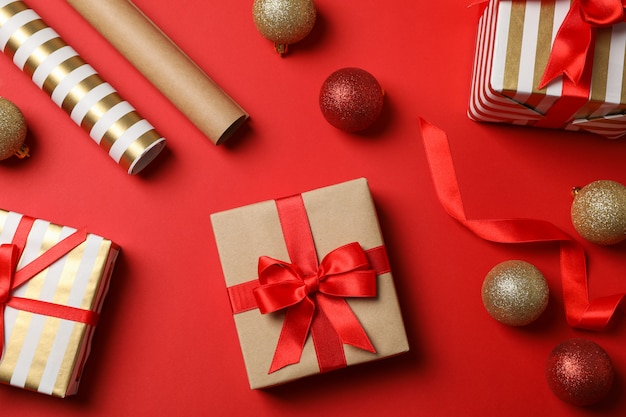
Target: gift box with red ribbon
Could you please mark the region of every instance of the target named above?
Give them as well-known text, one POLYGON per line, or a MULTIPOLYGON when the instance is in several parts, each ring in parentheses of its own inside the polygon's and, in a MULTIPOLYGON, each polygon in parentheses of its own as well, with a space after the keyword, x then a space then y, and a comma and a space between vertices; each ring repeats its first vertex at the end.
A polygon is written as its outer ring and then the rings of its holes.
POLYGON ((110 277, 119 249, 114 243, 94 234, 16 213, 0 210, 0 321, 0 339, 2 356, 0 360, 0 382, 18 387, 59 397, 76 394, 84 365, 89 352, 94 331, 108 286, 110 277))
POLYGON ((211 218, 227 289, 250 385, 254 389, 276 385, 303 377, 398 354, 408 351, 408 344, 387 255, 373 202, 367 181, 362 178, 288 197, 270 200, 213 214, 211 218))
POLYGON ((610 138, 617 138, 626 134, 626 25, 625 0, 490 0, 479 22, 473 77, 468 114, 472 120, 487 122, 497 122, 590 132, 610 138))

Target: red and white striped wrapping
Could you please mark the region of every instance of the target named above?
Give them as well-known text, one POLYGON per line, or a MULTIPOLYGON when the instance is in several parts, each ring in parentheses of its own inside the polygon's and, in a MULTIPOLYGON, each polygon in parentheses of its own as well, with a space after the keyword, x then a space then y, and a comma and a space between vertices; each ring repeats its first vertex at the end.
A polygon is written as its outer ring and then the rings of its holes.
MULTIPOLYGON (((563 94, 563 82, 559 77, 542 90, 537 88, 546 65, 554 38, 570 7, 570 0, 490 0, 479 22, 475 57, 468 115, 473 121, 494 122, 551 127, 546 121, 546 113, 557 101, 570 99, 563 94)), ((610 138, 618 138, 626 133, 626 22, 611 27, 596 29, 596 41, 594 51, 591 85, 588 99, 564 125, 558 127, 566 130, 587 131, 610 138)))

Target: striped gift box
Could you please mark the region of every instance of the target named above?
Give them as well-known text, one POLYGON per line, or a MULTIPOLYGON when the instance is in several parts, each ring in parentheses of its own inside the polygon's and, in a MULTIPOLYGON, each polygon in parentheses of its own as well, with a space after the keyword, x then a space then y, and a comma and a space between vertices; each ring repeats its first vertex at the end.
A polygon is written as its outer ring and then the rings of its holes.
POLYGON ((550 119, 549 111, 558 101, 573 100, 564 91, 564 83, 560 77, 541 89, 537 88, 547 63, 554 38, 570 7, 570 0, 490 0, 479 22, 468 116, 475 121, 497 122, 591 132, 610 138, 618 138, 626 133, 626 23, 620 23, 611 27, 595 29, 596 35, 589 93, 586 102, 576 106, 570 118, 562 123, 550 119))
MULTIPOLYGON (((59 397, 76 394, 85 361, 89 353, 94 326, 70 320, 30 312, 3 305, 4 313, 4 348, 0 365, 0 382, 18 387, 59 397)), ((11 292, 11 296, 37 300, 99 313, 108 288, 109 280, 119 249, 113 242, 93 234, 87 234, 85 240, 51 265, 11 292)), ((76 232, 73 228, 54 224, 44 220, 27 218, 33 221, 17 267, 18 271, 66 237, 76 232)), ((19 225, 26 218, 22 214, 0 210, 0 244, 13 243, 19 225)))
POLYGON ((131 174, 135 174, 139 172, 158 155, 165 145, 165 139, 158 134, 150 123, 141 117, 129 103, 122 99, 115 89, 101 78, 95 70, 81 58, 75 50, 64 42, 58 34, 44 22, 38 14, 21 1, 7 0, 0 0, 0 50, 13 60, 14 64, 21 70, 79 125, 89 133, 90 137, 106 151, 111 158, 131 174))

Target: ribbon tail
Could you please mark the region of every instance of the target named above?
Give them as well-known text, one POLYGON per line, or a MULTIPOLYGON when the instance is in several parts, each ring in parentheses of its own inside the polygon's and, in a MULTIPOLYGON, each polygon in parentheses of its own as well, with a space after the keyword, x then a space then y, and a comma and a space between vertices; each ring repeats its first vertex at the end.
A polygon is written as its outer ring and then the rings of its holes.
POLYGON ((578 84, 583 74, 586 64, 589 49, 593 39, 593 29, 582 20, 580 9, 576 4, 573 4, 558 31, 553 44, 547 64, 542 77, 537 88, 543 89, 551 82, 560 76, 564 76, 575 84, 578 84))
POLYGON ((446 133, 425 121, 420 119, 422 130, 422 136, 431 173, 440 202, 449 215, 460 222, 475 234, 483 239, 501 243, 560 242, 561 277, 564 303, 567 322, 571 327, 598 331, 606 326, 626 295, 620 294, 602 297, 590 301, 587 276, 585 253, 581 245, 557 227, 548 222, 540 220, 524 219, 468 220, 465 216, 446 133))
POLYGON ((311 300, 306 298, 303 302, 288 308, 272 362, 269 371, 270 374, 292 364, 299 363, 306 340, 307 339, 315 311, 315 306, 311 300))
POLYGON ((344 298, 330 297, 319 294, 317 298, 319 307, 325 313, 342 342, 372 353, 376 353, 375 349, 358 319, 344 298))

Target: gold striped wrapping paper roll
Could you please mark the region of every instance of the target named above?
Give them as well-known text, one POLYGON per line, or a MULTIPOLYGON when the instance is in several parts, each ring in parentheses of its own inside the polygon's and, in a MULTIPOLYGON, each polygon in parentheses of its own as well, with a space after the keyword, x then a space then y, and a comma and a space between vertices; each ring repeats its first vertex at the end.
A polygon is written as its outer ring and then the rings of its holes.
MULTIPOLYGON (((58 397, 64 397, 76 394, 85 362, 88 356, 95 328, 86 324, 33 313, 4 306, 5 343, 3 355, 0 364, 0 382, 9 385, 58 397)), ((109 240, 97 235, 88 233, 85 241, 21 286, 13 291, 13 295, 100 312, 109 286, 110 279, 120 248, 109 240)), ((41 219, 35 219, 17 267, 21 268, 77 230, 71 227, 56 224, 41 219)), ((0 244, 11 243, 23 215, 15 212, 0 210, 0 244)))
POLYGON ((133 106, 123 99, 113 87, 102 79, 95 69, 85 62, 75 50, 71 47, 30 8, 22 1, 0 0, 0 48, 12 61, 20 69, 80 126, 89 133, 90 137, 106 151, 111 158, 131 174, 136 174, 146 167, 160 152, 165 146, 165 140, 148 121, 141 117, 133 106))
MULTIPOLYGON (((513 1, 507 0, 496 1, 491 0, 479 22, 472 84, 468 114, 470 118, 477 121, 498 122, 526 125, 535 125, 562 95, 563 83, 556 79, 541 91, 537 87, 548 59, 554 37, 570 6, 570 0, 513 1)), ((597 29, 591 88, 588 101, 563 128, 567 130, 584 130, 610 138, 618 138, 626 133, 626 23, 621 23, 608 28, 597 29)))

